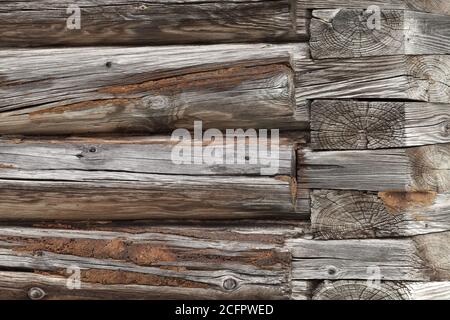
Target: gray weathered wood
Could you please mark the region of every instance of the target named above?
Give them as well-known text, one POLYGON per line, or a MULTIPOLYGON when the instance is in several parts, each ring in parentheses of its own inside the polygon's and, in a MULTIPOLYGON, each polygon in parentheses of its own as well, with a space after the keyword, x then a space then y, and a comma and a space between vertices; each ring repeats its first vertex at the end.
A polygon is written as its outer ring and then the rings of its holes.
POLYGON ((297 104, 301 106, 306 100, 323 99, 379 99, 383 100, 396 99, 407 101, 412 100, 426 102, 450 103, 450 55, 437 55, 411 56, 401 55, 399 56, 389 56, 318 60, 306 59, 296 59, 296 92, 297 104))
POLYGON ((313 300, 450 300, 450 282, 384 282, 378 283, 358 281, 350 281, 343 280, 333 282, 327 281, 323 283, 313 292, 313 300))
POLYGON ((79 229, 71 230, 44 228, 1 227, 0 256, 0 266, 14 269, 19 268, 48 276, 20 277, 17 282, 5 279, 6 273, 1 273, 2 294, 16 298, 24 298, 23 284, 27 281, 31 281, 27 288, 34 286, 39 287, 48 292, 48 298, 90 297, 104 298, 135 297, 161 299, 191 298, 216 299, 289 299, 291 292, 289 279, 290 269, 290 254, 284 247, 285 238, 289 235, 301 234, 303 230, 292 228, 269 228, 265 229, 243 228, 146 227, 136 233, 123 231, 119 227, 104 231, 79 229), (69 293, 65 288, 61 276, 67 278, 72 274, 69 268, 79 268, 81 279, 81 290, 73 290, 69 293), (2 290, 6 281, 6 287, 17 287, 17 292, 13 293, 2 290))
POLYGON ((410 55, 431 54, 450 54, 450 19, 449 15, 444 15, 398 10, 380 10, 380 20, 376 20, 375 14, 372 10, 342 9, 334 10, 316 10, 312 12, 313 17, 311 21, 310 40, 312 55, 315 59, 347 57, 376 56, 406 54, 410 55))
MULTIPOLYGON (((80 289, 69 289, 68 285, 70 273, 61 276, 38 274, 23 272, 0 272, 0 299, 15 300, 30 300, 30 291, 34 289, 42 290, 45 294, 40 300, 85 300, 89 299, 114 300, 130 299, 137 300, 154 300, 167 298, 172 299, 176 298, 189 300, 196 299, 235 299, 239 298, 252 299, 258 299, 258 297, 263 297, 267 299, 275 299, 279 297, 266 297, 262 294, 258 293, 257 290, 270 291, 270 286, 245 286, 240 288, 238 293, 235 291, 228 292, 225 290, 203 288, 203 289, 185 287, 181 289, 175 285, 162 287, 157 285, 121 284, 83 283, 80 289)), ((295 298, 299 300, 306 300, 309 298, 311 291, 300 292, 297 290, 295 298)), ((304 281, 299 281, 298 286, 308 287, 308 283, 304 281)), ((282 299, 289 298, 286 294, 282 299)))
POLYGON ((223 1, 219 0, 206 2, 195 0, 153 0, 140 3, 121 0, 96 0, 95 5, 89 0, 42 0, 38 1, 2 1, 2 10, 0 14, 0 46, 38 46, 61 45, 112 45, 137 44, 141 45, 225 42, 239 42, 303 40, 307 38, 306 11, 297 9, 294 1, 288 0, 267 1, 263 0, 243 0, 223 1), (68 11, 69 5, 77 5, 81 11, 80 29, 67 29, 67 21, 74 11, 68 11))
POLYGON ((381 191, 432 191, 440 193, 450 192, 450 144, 440 144, 413 148, 353 151, 330 151, 314 152, 308 149, 299 150, 298 161, 298 181, 301 188, 322 189, 333 189, 381 191))
POLYGON ((446 231, 450 231, 450 194, 437 194, 433 192, 389 192, 371 193, 355 191, 316 190, 311 193, 311 216, 312 232, 315 239, 378 238, 408 236, 446 231))
POLYGON ((34 49, 30 50, 4 50, 0 52, 0 134, 66 134, 121 131, 126 132, 157 132, 168 131, 178 128, 192 128, 195 120, 202 120, 204 128, 269 128, 286 129, 305 128, 308 124, 307 117, 295 112, 295 96, 291 63, 295 54, 297 60, 306 55, 306 47, 302 45, 229 45, 166 47, 34 49))
POLYGON ((421 103, 411 102, 381 102, 334 100, 315 100, 311 106, 311 148, 318 150, 374 149, 424 145, 450 142, 450 104, 421 103))
MULTIPOLYGON (((73 220, 158 219, 183 218, 225 219, 264 216, 279 216, 304 217, 309 215, 309 190, 297 190, 295 171, 295 144, 289 139, 280 138, 279 168, 273 163, 274 171, 263 171, 271 166, 264 163, 264 156, 256 158, 246 150, 249 158, 242 163, 224 164, 207 162, 178 164, 172 161, 172 151, 178 141, 172 141, 169 137, 155 137, 117 138, 19 139, 2 139, 0 145, 0 194, 1 200, 0 219, 5 220, 23 219, 32 220, 52 219, 73 220), (251 165, 252 158, 258 161, 251 165)), ((205 142, 205 147, 221 149, 226 156, 228 149, 237 158, 234 141, 230 142, 205 142)), ((259 146, 255 142, 249 141, 247 146, 259 146)), ((200 159, 196 154, 192 151, 193 159, 200 159)))
POLYGON ((381 280, 410 281, 450 281, 450 251, 447 244, 450 239, 450 232, 433 234, 422 235, 407 239, 341 240, 330 240, 326 241, 310 240, 298 238, 289 240, 287 246, 291 249, 293 257, 292 268, 292 279, 297 280, 319 279, 342 280, 374 279, 378 272, 381 280))

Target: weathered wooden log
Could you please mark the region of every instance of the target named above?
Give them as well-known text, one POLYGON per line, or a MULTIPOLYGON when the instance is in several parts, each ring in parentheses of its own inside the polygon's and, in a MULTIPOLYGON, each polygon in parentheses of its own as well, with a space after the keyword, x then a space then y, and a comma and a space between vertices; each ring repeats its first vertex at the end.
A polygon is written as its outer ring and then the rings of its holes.
POLYGON ((340 9, 330 10, 313 10, 310 31, 311 37, 310 42, 312 56, 317 59, 347 57, 382 56, 404 54, 410 55, 431 54, 450 54, 450 16, 402 10, 384 10, 380 8, 378 13, 372 10, 340 9))
POLYGON ((309 9, 334 9, 341 8, 362 9, 366 9, 371 6, 377 6, 383 9, 409 9, 419 11, 450 15, 450 3, 446 0, 370 0, 297 0, 297 7, 309 9))
POLYGON ((140 3, 132 3, 121 0, 97 0, 93 6, 92 1, 84 0, 73 1, 69 0, 47 0, 36 2, 2 1, 2 12, 0 12, 0 46, 38 46, 61 45, 118 45, 131 44, 136 45, 235 42, 276 41, 303 40, 307 39, 306 10, 298 10, 295 1, 286 0, 266 1, 251 1, 243 0, 202 2, 197 0, 181 0, 147 1, 140 3))
POLYGON ((256 45, 171 46, 165 47, 36 49, 24 50, 4 50, 0 52, 0 134, 69 134, 111 132, 165 132, 178 128, 192 128, 195 120, 203 121, 203 128, 259 128, 300 129, 308 126, 308 115, 295 112, 294 74, 291 65, 294 56, 299 59, 307 53, 306 45, 256 45))
POLYGON ((437 194, 433 192, 388 192, 372 193, 357 191, 316 190, 311 193, 311 216, 312 232, 315 239, 323 239, 376 238, 408 236, 446 231, 450 231, 450 194, 437 194))
POLYGON ((344 280, 332 282, 328 281, 320 285, 314 292, 312 298, 315 300, 450 300, 450 282, 385 282, 377 283, 358 281, 347 281, 344 280))
POLYGON ((450 142, 450 104, 421 103, 411 102, 381 102, 334 100, 315 100, 311 106, 311 148, 318 150, 336 150, 369 149, 390 148, 410 146, 417 146, 450 142))
POLYGON ((180 218, 185 219, 195 218, 216 219, 245 218, 260 216, 289 216, 295 218, 309 216, 309 190, 297 190, 295 171, 295 145, 303 140, 300 135, 296 143, 289 138, 280 138, 278 156, 274 145, 265 146, 261 140, 249 139, 242 150, 235 148, 236 144, 234 140, 196 142, 173 140, 169 137, 149 137, 119 138, 17 139, 13 140, 4 138, 0 140, 0 220, 22 219, 33 220, 51 219, 70 220, 92 220, 180 218), (180 152, 185 152, 190 157, 172 158, 180 152), (261 153, 263 145, 268 149, 268 153, 261 153), (258 155, 249 150, 258 150, 258 155))
POLYGON ((0 297, 25 298, 30 287, 36 287, 46 292, 46 298, 141 298, 164 299, 289 299, 291 294, 290 277, 290 254, 283 245, 287 236, 303 235, 303 228, 289 227, 260 229, 252 227, 231 228, 159 227, 146 227, 127 231, 126 227, 99 230, 8 227, 0 227, 0 267, 32 271, 40 275, 26 274, 0 273, 0 297), (78 287, 72 280, 81 280, 78 287), (68 290, 67 284, 71 284, 73 290, 68 290))
POLYGON ((450 144, 440 144, 420 147, 378 150, 346 151, 332 151, 314 152, 308 149, 299 150, 298 161, 298 183, 301 188, 322 189, 335 189, 371 191, 431 191, 441 193, 446 193, 450 191, 450 144))
POLYGON ((450 55, 442 55, 408 56, 403 55, 399 56, 389 56, 318 60, 306 59, 296 59, 296 94, 297 104, 301 106, 306 100, 323 99, 377 99, 384 100, 397 99, 405 101, 415 101, 445 103, 450 103, 450 55))
POLYGON ((450 232, 422 235, 407 239, 336 240, 320 241, 297 238, 288 240, 287 245, 290 249, 293 257, 292 268, 292 280, 298 280, 326 279, 331 280, 356 280, 360 279, 369 280, 374 279, 400 281, 450 281, 450 251, 448 245, 450 238, 450 232))

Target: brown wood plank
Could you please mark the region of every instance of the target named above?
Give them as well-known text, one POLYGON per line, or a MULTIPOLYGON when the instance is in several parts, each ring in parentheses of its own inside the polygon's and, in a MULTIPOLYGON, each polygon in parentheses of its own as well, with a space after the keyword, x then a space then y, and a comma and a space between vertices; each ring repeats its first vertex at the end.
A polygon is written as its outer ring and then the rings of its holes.
POLYGON ((179 128, 193 128, 195 120, 203 121, 203 128, 262 128, 295 129, 308 127, 308 119, 295 113, 295 96, 291 63, 294 55, 299 59, 307 52, 304 45, 262 45, 232 45, 106 48, 5 50, 0 52, 0 134, 42 134, 46 135, 109 132, 144 132, 149 133, 170 131, 179 128))
POLYGON ((2 1, 2 10, 0 14, 0 46, 24 46, 77 45, 146 45, 235 42, 252 42, 305 40, 307 35, 305 10, 297 12, 295 2, 288 0, 267 1, 263 0, 252 0, 214 1, 204 2, 196 0, 157 0, 146 1, 142 3, 119 0, 97 0, 94 5, 88 0, 73 1, 67 0, 42 0, 29 2, 2 1), (73 23, 74 5, 80 10, 80 28, 73 23))
POLYGON ((431 144, 450 143, 450 105, 433 103, 360 101, 340 100, 315 100, 311 106, 311 148, 318 150, 334 150, 373 149, 418 146, 431 144))
MULTIPOLYGON (((295 150, 302 139, 298 134, 299 141, 281 137, 279 147, 278 158, 272 158, 270 153, 265 156, 261 152, 262 142, 251 139, 246 143, 244 153, 235 149, 235 141, 205 141, 203 145, 166 137, 104 138, 32 139, 2 139, 0 145, 0 193, 2 201, 0 208, 0 220, 24 219, 31 220, 53 219, 84 220, 170 219, 175 218, 230 219, 263 216, 288 216, 297 218, 309 216, 309 190, 297 190, 295 171, 295 150), (186 153, 189 146, 191 155, 190 159, 173 161, 173 148, 182 148, 186 153), (204 158, 213 153, 219 155, 221 150, 222 158, 204 158), (258 155, 251 150, 259 149, 258 155)), ((264 145, 274 156, 277 147, 264 145)))

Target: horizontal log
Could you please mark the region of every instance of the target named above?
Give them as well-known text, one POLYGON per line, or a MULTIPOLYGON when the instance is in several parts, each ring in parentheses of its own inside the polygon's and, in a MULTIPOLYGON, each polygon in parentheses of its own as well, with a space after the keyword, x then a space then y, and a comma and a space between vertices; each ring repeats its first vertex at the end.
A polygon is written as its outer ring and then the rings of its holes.
POLYGON ((313 10, 310 31, 311 37, 310 42, 312 56, 317 59, 345 57, 353 57, 376 56, 405 54, 410 55, 433 54, 450 54, 450 19, 449 15, 443 15, 401 10, 380 10, 378 13, 372 10, 356 9, 313 10))
POLYGON ((378 6, 383 9, 409 9, 419 11, 442 14, 446 14, 450 15, 450 3, 446 0, 371 0, 297 0, 297 4, 300 8, 313 9, 335 9, 339 8, 362 9, 366 9, 371 6, 378 6))
POLYGON ((118 298, 122 297, 135 298, 141 294, 141 298, 164 299, 289 299, 291 292, 289 279, 290 269, 290 254, 283 246, 286 236, 301 235, 303 231, 294 227, 256 229, 252 228, 145 227, 136 233, 115 228, 105 231, 76 229, 70 230, 46 228, 0 227, 0 266, 4 268, 27 270, 44 276, 30 275, 15 282, 4 278, 5 273, 0 273, 0 284, 7 282, 6 287, 16 287, 15 292, 4 291, 2 286, 1 294, 15 298, 25 298, 24 285, 28 280, 27 290, 33 285, 45 291, 48 298, 118 298), (68 292, 63 281, 74 274, 74 270, 79 270, 80 290, 75 289, 68 292))
POLYGON ((301 188, 320 189, 332 189, 382 191, 431 191, 441 193, 450 192, 450 144, 442 144, 419 147, 377 150, 345 151, 332 151, 314 152, 308 149, 299 150, 298 161, 298 183, 301 188))
POLYGON ((450 232, 422 235, 404 239, 387 239, 381 240, 377 239, 363 240, 334 240, 322 241, 297 238, 286 241, 293 255, 292 267, 292 280, 315 280, 319 279, 330 280, 372 280, 379 276, 381 280, 406 281, 450 281, 450 251, 447 244, 450 239, 450 232))
POLYGON ((177 128, 192 129, 195 120, 203 121, 203 128, 256 128, 303 129, 309 125, 307 116, 295 112, 294 74, 291 65, 294 55, 298 60, 307 53, 305 45, 254 45, 179 46, 108 48, 87 48, 4 50, 0 52, 0 134, 15 134, 40 135, 118 132, 138 132, 143 133, 168 132, 177 128))
MULTIPOLYGON (((22 272, 0 272, 0 285, 2 289, 0 293, 0 298, 5 299, 24 300, 28 299, 37 300, 52 300, 109 299, 150 299, 154 300, 160 298, 158 287, 142 285, 114 285, 87 283, 83 283, 80 289, 72 290, 67 287, 68 279, 62 276, 44 275, 22 272)), ((449 300, 450 282, 383 282, 378 286, 370 286, 366 281, 353 281, 343 280, 322 284, 313 291, 311 282, 305 281, 293 281, 295 293, 291 298, 297 300, 310 300, 312 295, 312 300, 449 300)), ((187 288, 181 292, 176 288, 168 287, 164 289, 170 297, 178 296, 189 300, 195 298, 196 290, 187 288)))
POLYGON ((288 0, 267 1, 263 0, 251 1, 243 0, 202 2, 197 0, 161 1, 150 0, 143 3, 132 3, 120 0, 98 0, 94 6, 90 0, 80 0, 75 2, 68 0, 47 0, 43 1, 22 3, 13 1, 3 1, 0 17, 0 46, 24 46, 77 45, 118 45, 131 44, 135 45, 234 42, 277 41, 303 40, 307 38, 306 18, 306 10, 297 10, 295 2, 288 0), (80 19, 76 20, 78 12, 80 19))
POLYGON ((411 102, 379 102, 340 100, 315 100, 311 106, 311 148, 318 150, 336 150, 373 149, 418 146, 442 143, 450 143, 450 104, 423 103, 411 102))
MULTIPOLYGON (((216 289, 202 289, 202 297, 198 296, 199 290, 195 288, 181 288, 168 286, 162 288, 155 285, 142 285, 134 284, 126 285, 120 284, 120 285, 96 283, 82 283, 81 289, 70 289, 68 275, 64 276, 52 275, 45 275, 22 272, 0 272, 0 298, 7 300, 99 300, 122 300, 126 299, 139 300, 155 300, 162 299, 161 294, 168 299, 178 298, 187 300, 200 299, 230 299, 242 297, 254 299, 252 295, 255 289, 247 289, 243 288, 239 294, 218 293, 216 289)), ((310 291, 303 294, 299 293, 295 296, 299 300, 306 300, 310 291)), ((307 282, 303 282, 306 286, 307 282)))
POLYGON ((0 139, 0 195, 2 202, 0 209, 0 220, 24 219, 29 220, 56 219, 65 220, 165 219, 182 218, 225 219, 276 216, 305 217, 309 215, 309 190, 297 190, 295 171, 295 151, 297 142, 287 138, 280 138, 279 155, 275 154, 275 145, 270 146, 264 145, 271 153, 261 153, 262 142, 250 139, 242 153, 235 149, 235 142, 225 141, 194 143, 155 136, 151 137, 115 138, 19 139, 12 140, 6 138, 0 139), (173 161, 173 151, 175 147, 180 148, 190 147, 191 157, 181 160, 187 162, 173 161), (221 153, 223 157, 208 159, 208 155, 221 153), (261 155, 250 152, 257 147, 261 155))
POLYGON ((433 192, 388 192, 372 193, 357 191, 316 190, 311 193, 311 216, 312 232, 315 239, 383 238, 388 237, 410 236, 422 234, 450 231, 450 194, 437 194, 433 192))
POLYGON ((302 58, 296 60, 296 80, 295 84, 297 105, 302 105, 306 100, 323 99, 374 99, 387 100, 396 99, 406 101, 412 100, 422 102, 450 103, 450 55, 436 55, 414 56, 399 55, 389 56, 315 60, 302 58))
POLYGON ((347 281, 344 280, 332 282, 328 281, 322 284, 313 292, 313 300, 450 300, 450 282, 384 282, 378 283, 358 281, 347 281))

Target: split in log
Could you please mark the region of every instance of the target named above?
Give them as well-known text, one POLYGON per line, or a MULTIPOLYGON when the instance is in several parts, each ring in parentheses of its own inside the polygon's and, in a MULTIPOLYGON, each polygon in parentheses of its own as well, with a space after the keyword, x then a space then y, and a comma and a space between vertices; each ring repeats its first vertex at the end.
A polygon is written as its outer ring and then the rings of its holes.
POLYGON ((272 45, 256 44, 250 45, 174 46, 164 47, 38 49, 22 50, 4 50, 0 52, 0 134, 15 134, 38 135, 97 133, 114 132, 168 132, 177 128, 192 128, 195 120, 202 121, 204 128, 252 128, 303 129, 309 126, 308 115, 296 112, 294 81, 292 62, 307 54, 307 45, 272 45))
POLYGON ((296 81, 295 85, 297 105, 301 106, 306 100, 323 99, 374 99, 387 100, 396 99, 406 101, 414 100, 424 102, 450 103, 450 55, 440 55, 410 56, 402 55, 400 56, 389 56, 316 60, 300 58, 295 60, 296 81))
POLYGON ((300 188, 317 189, 337 189, 369 191, 431 191, 439 193, 445 193, 450 191, 450 144, 442 144, 419 147, 409 148, 374 150, 350 151, 328 151, 314 152, 307 149, 298 150, 298 181, 300 188))
POLYGON ((90 0, 46 0, 26 2, 3 1, 0 16, 0 42, 2 47, 21 46, 83 45, 136 45, 234 42, 281 41, 306 40, 307 36, 306 22, 307 22, 306 10, 298 10, 294 0, 278 0, 274 1, 260 0, 255 1, 241 0, 225 1, 219 0, 204 2, 196 0, 182 0, 178 1, 168 0, 151 0, 140 3, 120 0, 96 0, 94 6, 90 0))
POLYGON ((445 143, 450 143, 450 104, 444 104, 407 102, 380 102, 333 100, 315 100, 311 106, 311 148, 317 150, 341 150, 390 148, 445 143))
POLYGON ((347 281, 343 280, 333 282, 327 281, 320 285, 313 293, 313 300, 450 300, 450 282, 385 282, 377 283, 358 281, 347 281))
POLYGON ((379 276, 381 280, 406 281, 450 281, 450 252, 448 244, 450 240, 450 232, 439 233, 416 236, 412 238, 400 239, 336 240, 321 241, 303 239, 299 238, 288 240, 287 245, 293 254, 292 271, 292 280, 315 280, 319 279, 330 280, 369 280, 379 276))
POLYGON ((433 54, 450 54, 450 16, 410 11, 394 10, 376 10, 337 9, 335 10, 313 10, 310 31, 311 36, 310 43, 312 56, 316 59, 347 57, 381 56, 405 54, 410 55, 433 54))
POLYGON ((302 230, 294 228, 267 228, 263 229, 243 228, 147 227, 136 232, 86 230, 71 230, 44 228, 0 227, 0 267, 32 271, 36 273, 23 275, 5 272, 0 273, 1 297, 26 298, 25 285, 28 281, 27 291, 33 285, 47 292, 47 298, 103 298, 134 297, 160 299, 288 299, 291 293, 289 277, 291 260, 289 251, 284 248, 285 237, 302 234, 302 230), (79 290, 75 289, 69 292, 65 287, 74 271, 77 271, 81 281, 79 290), (14 282, 12 278, 7 279, 8 274, 16 277, 14 282))
POLYGON ((376 238, 410 236, 446 231, 450 231, 450 194, 436 194, 432 192, 380 192, 380 194, 355 191, 316 190, 311 192, 311 216, 312 232, 315 239, 347 239, 376 238))
POLYGON ((29 220, 57 219, 62 220, 94 220, 171 219, 175 218, 230 219, 263 216, 286 216, 294 218, 309 217, 309 190, 297 190, 295 149, 297 143, 302 141, 301 135, 295 143, 289 138, 281 138, 277 155, 275 145, 267 146, 268 154, 261 153, 261 141, 248 140, 243 153, 235 149, 236 141, 221 141, 197 143, 175 141, 168 137, 113 138, 23 139, 0 139, 0 196, 2 204, 0 208, 0 220, 24 219, 29 220), (174 147, 193 150, 188 162, 173 162, 174 147), (212 154, 219 155, 222 151, 222 158, 209 159, 204 157, 212 154), (249 150, 259 148, 257 156, 249 150))

